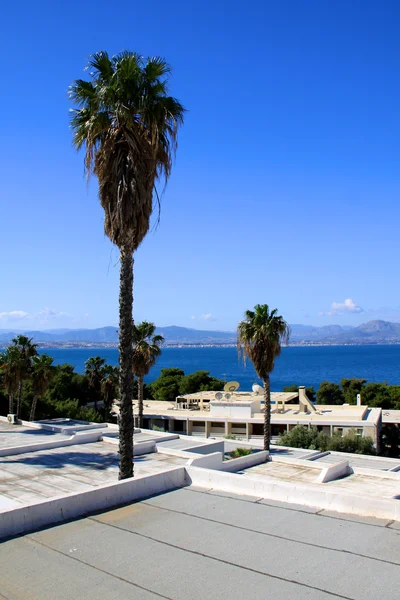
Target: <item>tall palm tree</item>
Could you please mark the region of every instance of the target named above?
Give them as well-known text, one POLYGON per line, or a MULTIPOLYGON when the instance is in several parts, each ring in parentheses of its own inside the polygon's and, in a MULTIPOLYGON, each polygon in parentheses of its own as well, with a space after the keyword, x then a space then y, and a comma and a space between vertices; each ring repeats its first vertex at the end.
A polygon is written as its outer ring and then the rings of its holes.
POLYGON ((106 418, 108 417, 112 407, 112 404, 118 390, 119 370, 118 366, 113 366, 106 364, 102 370, 101 392, 103 399, 106 418))
POLYGON ((0 371, 2 378, 2 383, 9 397, 9 414, 14 414, 14 396, 17 390, 20 379, 21 363, 21 355, 19 350, 14 346, 10 346, 0 356, 0 371))
POLYGON ((45 354, 42 354, 37 356, 33 357, 32 373, 31 375, 33 391, 34 395, 31 407, 30 416, 30 421, 34 421, 38 397, 42 398, 47 390, 54 373, 53 358, 45 354))
POLYGON ((288 343, 290 332, 290 327, 282 317, 277 314, 277 308, 270 311, 268 305, 261 305, 257 304, 253 311, 247 310, 242 321, 238 324, 237 333, 237 346, 239 354, 243 356, 244 362, 248 357, 252 362, 257 374, 263 381, 264 385, 264 450, 269 451, 271 432, 270 374, 274 368, 275 359, 280 355, 282 342, 288 343))
POLYGON ((161 353, 160 345, 165 341, 162 335, 155 335, 156 327, 153 323, 143 321, 137 325, 133 324, 133 358, 132 369, 134 374, 138 380, 138 427, 143 428, 143 388, 144 376, 147 375, 161 353))
POLYGON ((77 107, 72 112, 71 123, 74 144, 77 150, 85 146, 85 167, 89 177, 92 173, 98 178, 100 202, 105 212, 104 232, 120 250, 119 344, 120 383, 119 479, 133 476, 133 414, 132 407, 133 385, 132 371, 133 269, 133 254, 148 232, 154 197, 159 201, 155 183, 161 178, 166 183, 170 175, 173 155, 176 149, 178 128, 183 122, 184 108, 177 100, 168 95, 168 79, 171 69, 162 58, 144 58, 133 52, 123 52, 113 57, 103 51, 93 54, 89 62, 91 81, 76 80, 69 89, 70 97, 77 107))
POLYGON ((101 386, 103 375, 103 368, 105 363, 105 359, 103 359, 99 356, 94 357, 90 357, 85 363, 85 374, 88 379, 89 385, 94 391, 94 408, 97 412, 97 402, 99 397, 101 393, 101 386))
POLYGON ((18 387, 17 408, 16 412, 17 418, 19 418, 22 404, 22 393, 24 381, 30 378, 32 367, 32 358, 37 355, 37 345, 32 342, 33 338, 29 338, 24 335, 19 335, 12 339, 13 346, 20 352, 20 362, 18 387))

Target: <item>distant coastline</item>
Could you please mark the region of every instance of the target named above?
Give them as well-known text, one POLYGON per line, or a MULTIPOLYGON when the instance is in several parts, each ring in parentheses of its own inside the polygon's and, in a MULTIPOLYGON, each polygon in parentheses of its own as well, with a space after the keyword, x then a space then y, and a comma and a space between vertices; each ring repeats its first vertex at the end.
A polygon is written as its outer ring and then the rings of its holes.
MULTIPOLYGON (((400 340, 384 340, 380 341, 364 340, 349 342, 333 342, 306 341, 289 343, 287 347, 345 347, 368 346, 395 346, 400 345, 400 340)), ((37 342, 37 346, 42 349, 63 349, 67 350, 88 349, 118 349, 118 343, 104 342, 71 342, 37 342)), ((162 347, 167 348, 179 348, 183 349, 190 348, 236 348, 236 344, 232 343, 196 343, 167 343, 162 347)), ((9 344, 5 342, 0 342, 0 350, 5 349, 9 344)))
MULTIPOLYGON (((296 324, 291 325, 290 347, 320 347, 400 345, 400 323, 376 320, 353 327, 336 325, 320 326, 321 327, 296 324)), ((41 348, 68 349, 87 349, 94 348, 113 349, 118 347, 118 328, 114 326, 108 326, 95 329, 84 329, 48 330, 40 331, 30 330, 20 331, 0 330, 0 348, 6 347, 17 334, 21 333, 34 340, 41 348)), ((236 331, 198 330, 174 325, 165 327, 158 327, 156 332, 165 338, 165 348, 232 348, 236 346, 236 331)))

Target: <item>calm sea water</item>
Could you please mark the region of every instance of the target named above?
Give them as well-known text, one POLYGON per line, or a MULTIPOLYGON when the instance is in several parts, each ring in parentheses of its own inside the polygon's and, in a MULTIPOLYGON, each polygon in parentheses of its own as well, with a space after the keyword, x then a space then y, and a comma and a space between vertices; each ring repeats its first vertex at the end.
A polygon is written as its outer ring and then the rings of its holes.
MULTIPOLYGON (((271 378, 272 391, 280 391, 285 386, 294 384, 318 387, 321 381, 326 380, 337 382, 342 378, 358 377, 377 382, 386 381, 391 384, 400 384, 400 346, 389 345, 387 346, 343 346, 321 347, 288 347, 283 349, 271 378)), ((253 383, 259 382, 251 364, 244 365, 238 360, 236 348, 168 348, 163 350, 162 354, 146 380, 148 384, 159 376, 161 368, 174 367, 181 368, 187 374, 199 369, 208 370, 213 376, 228 380, 238 380, 243 391, 250 390, 253 383)), ((77 372, 83 373, 85 361, 91 356, 99 355, 112 365, 118 364, 118 353, 116 349, 91 348, 89 349, 41 349, 53 357, 55 364, 68 363, 74 365, 77 372)))

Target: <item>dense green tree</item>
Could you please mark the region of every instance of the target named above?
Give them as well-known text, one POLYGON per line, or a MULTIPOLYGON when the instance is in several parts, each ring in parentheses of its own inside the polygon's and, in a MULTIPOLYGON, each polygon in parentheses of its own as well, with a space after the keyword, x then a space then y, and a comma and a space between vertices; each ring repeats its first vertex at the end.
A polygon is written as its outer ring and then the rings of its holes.
POLYGON ((133 326, 133 357, 132 370, 138 381, 138 427, 143 428, 143 397, 144 377, 149 373, 151 368, 155 363, 157 359, 161 354, 161 346, 164 341, 163 336, 155 334, 156 328, 154 323, 145 321, 133 326))
POLYGON ((2 380, 2 384, 8 395, 9 401, 8 410, 9 414, 14 414, 14 396, 18 388, 21 377, 21 372, 23 368, 21 357, 21 354, 18 348, 14 346, 10 346, 0 356, 0 371, 2 380))
POLYGON ((354 378, 350 379, 345 378, 340 380, 340 385, 342 388, 344 396, 344 402, 353 405, 357 403, 357 394, 361 394, 364 388, 365 384, 367 380, 363 379, 354 378))
POLYGON ((32 371, 31 376, 32 385, 34 396, 32 402, 30 416, 30 421, 34 421, 38 397, 42 398, 47 390, 54 373, 54 368, 52 365, 54 359, 45 354, 42 354, 37 356, 33 357, 32 371))
POLYGON ((79 149, 86 146, 85 165, 88 175, 92 173, 98 178, 100 202, 105 212, 105 233, 120 250, 119 347, 120 379, 119 475, 121 479, 133 476, 133 422, 132 399, 133 381, 132 374, 133 340, 132 322, 133 318, 133 255, 149 230, 154 194, 158 200, 155 184, 162 177, 166 183, 171 172, 172 158, 176 148, 178 127, 183 123, 184 108, 177 100, 168 95, 168 78, 171 70, 163 59, 155 57, 145 60, 138 54, 131 52, 123 52, 111 58, 105 51, 94 53, 89 62, 91 81, 76 80, 70 88, 70 97, 77 107, 73 110, 71 122, 74 145, 79 149))
POLYGON ((343 392, 338 384, 326 381, 322 381, 316 395, 317 404, 334 405, 340 405, 344 403, 344 396, 343 392))
POLYGON ((270 388, 270 375, 274 368, 275 359, 281 354, 281 344, 288 341, 290 333, 290 327, 278 313, 276 309, 270 311, 268 305, 255 305, 254 311, 247 310, 243 321, 239 322, 237 333, 237 345, 238 351, 243 357, 245 362, 248 357, 252 362, 259 378, 263 380, 264 388, 264 450, 269 451, 271 433, 271 411, 270 388))
POLYGON ((354 430, 349 431, 346 435, 342 436, 339 432, 335 432, 331 438, 314 426, 309 427, 301 425, 296 425, 290 432, 286 432, 279 437, 279 445, 308 449, 323 451, 330 451, 347 452, 361 454, 375 454, 372 438, 366 437, 358 436, 354 430))
POLYGON ((151 395, 155 400, 170 401, 175 401, 176 397, 180 394, 179 389, 180 383, 184 375, 184 371, 177 368, 162 368, 160 377, 151 383, 148 387, 151 395))
POLYGON ((198 371, 182 377, 179 383, 179 393, 183 395, 195 393, 201 391, 217 391, 222 390, 226 382, 226 381, 210 376, 209 371, 199 370, 198 371))
POLYGON ((390 409, 395 407, 395 402, 393 402, 393 398, 390 392, 390 387, 385 383, 375 383, 371 382, 366 384, 363 390, 362 398, 363 404, 367 405, 371 407, 380 407, 383 409, 390 409))
POLYGON ((71 398, 78 400, 80 406, 92 401, 94 401, 93 390, 89 385, 87 377, 83 375, 76 373, 72 365, 64 364, 55 366, 54 375, 49 384, 49 388, 45 395, 46 401, 54 405, 58 402, 62 402, 66 399, 71 398))
POLYGON ((22 401, 23 383, 30 378, 32 370, 32 358, 37 355, 37 344, 34 344, 32 339, 24 335, 19 335, 12 339, 12 345, 19 351, 20 355, 19 359, 15 359, 19 361, 19 366, 18 373, 19 371, 18 389, 17 404, 16 413, 18 419, 20 416, 22 401))
MULTIPOLYGON (((311 387, 306 387, 306 392, 307 396, 311 402, 314 402, 316 398, 316 394, 315 390, 313 386, 309 386, 311 387)), ((297 385, 292 385, 290 386, 286 386, 283 388, 283 392, 298 392, 299 386, 297 385)))
POLYGON ((108 420, 112 406, 113 401, 115 400, 118 392, 119 371, 119 367, 106 364, 102 369, 101 374, 101 394, 103 399, 104 405, 104 412, 106 420, 108 420))
POLYGON ((298 425, 293 428, 290 432, 286 432, 280 435, 279 442, 280 445, 300 448, 304 448, 308 449, 310 448, 315 449, 319 432, 317 427, 313 426, 309 428, 306 426, 298 425))
POLYGON ((103 374, 103 370, 105 363, 105 359, 103 359, 99 356, 94 357, 90 357, 85 363, 85 374, 88 379, 89 385, 93 389, 94 393, 94 408, 97 412, 97 403, 101 395, 101 390, 103 374))

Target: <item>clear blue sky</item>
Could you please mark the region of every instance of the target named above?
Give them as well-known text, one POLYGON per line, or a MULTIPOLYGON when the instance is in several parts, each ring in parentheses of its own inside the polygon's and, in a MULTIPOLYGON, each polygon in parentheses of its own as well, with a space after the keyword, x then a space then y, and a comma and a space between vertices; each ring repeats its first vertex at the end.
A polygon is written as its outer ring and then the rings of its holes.
POLYGON ((400 254, 400 3, 396 0, 351 0, 178 1, 142 3, 67 0, 34 2, 23 0, 2 6, 0 38, 2 57, 0 164, 2 168, 1 197, 0 328, 48 328, 113 325, 118 321, 118 252, 104 236, 95 179, 86 187, 82 156, 72 150, 66 89, 73 79, 83 77, 88 55, 103 48, 112 54, 125 49, 166 57, 174 69, 170 90, 189 109, 182 131, 175 169, 163 199, 162 218, 158 231, 150 233, 138 252, 135 267, 135 319, 200 328, 234 329, 244 310, 264 301, 277 308, 290 323, 355 324, 375 318, 400 320, 399 258, 400 254))

